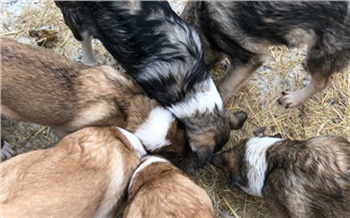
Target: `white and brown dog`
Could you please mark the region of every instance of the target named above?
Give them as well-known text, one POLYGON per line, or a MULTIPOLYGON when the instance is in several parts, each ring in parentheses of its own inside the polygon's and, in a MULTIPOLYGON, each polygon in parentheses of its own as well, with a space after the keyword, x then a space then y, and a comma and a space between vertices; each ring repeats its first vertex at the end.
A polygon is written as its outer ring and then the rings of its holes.
POLYGON ((295 47, 305 43, 308 47, 304 69, 311 74, 311 81, 304 89, 293 92, 283 92, 279 102, 286 108, 296 107, 301 104, 311 96, 323 89, 329 84, 331 75, 336 72, 344 70, 350 64, 350 1, 226 1, 189 1, 186 6, 181 16, 188 24, 193 25, 200 35, 203 46, 205 60, 208 65, 214 64, 224 56, 229 57, 230 65, 223 80, 219 86, 219 92, 225 103, 235 94, 254 71, 262 65, 266 56, 266 46, 284 46, 295 47))
POLYGON ((71 134, 62 139, 55 147, 43 150, 34 151, 19 155, 1 164, 1 209, 3 218, 20 217, 112 217, 125 198, 128 183, 142 156, 147 154, 138 138, 126 130, 115 127, 87 127, 71 134))
POLYGON ((168 217, 191 218, 197 217, 204 218, 213 218, 213 206, 210 198, 204 189, 200 187, 191 180, 181 171, 165 159, 157 156, 146 156, 141 162, 141 163, 134 173, 131 179, 128 190, 128 201, 123 218, 154 217, 168 217))
POLYGON ((49 51, 22 44, 2 37, 1 50, 1 62, 2 66, 1 81, 1 113, 9 118, 32 122, 53 127, 61 138, 65 135, 87 126, 119 126, 135 134, 142 142, 148 151, 159 153, 167 153, 171 156, 176 155, 182 156, 186 150, 185 144, 186 140, 185 130, 179 124, 171 112, 162 107, 156 100, 150 99, 137 83, 131 77, 116 70, 109 66, 88 67, 49 51))
POLYGON ((264 196, 272 217, 279 217, 283 218, 288 217, 298 218, 317 217, 350 217, 350 142, 345 138, 333 136, 322 136, 308 139, 303 141, 266 137, 261 138, 257 137, 248 138, 236 145, 231 149, 214 156, 210 163, 229 172, 232 181, 248 194, 258 196, 264 196))

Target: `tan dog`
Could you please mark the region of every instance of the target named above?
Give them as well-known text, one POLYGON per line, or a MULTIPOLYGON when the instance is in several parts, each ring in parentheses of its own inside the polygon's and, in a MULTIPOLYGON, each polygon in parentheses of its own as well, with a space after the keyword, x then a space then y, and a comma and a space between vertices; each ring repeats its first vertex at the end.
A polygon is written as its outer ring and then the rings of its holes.
POLYGON ((192 181, 182 172, 165 159, 155 156, 148 156, 142 160, 140 165, 134 173, 130 182, 128 192, 128 201, 123 218, 156 217, 196 218, 209 218, 213 217, 213 208, 211 200, 205 190, 197 185, 192 181))
POLYGON ((248 194, 264 197, 266 201, 272 217, 290 218, 310 218, 308 217, 321 218, 332 217, 343 218, 350 217, 350 142, 344 138, 333 136, 322 136, 308 139, 303 141, 266 137, 261 138, 257 137, 246 139, 231 149, 214 156, 211 163, 229 172, 232 181, 248 194))
POLYGON ((1 50, 1 62, 2 66, 1 81, 1 113, 7 117, 14 119, 27 121, 54 127, 60 137, 87 126, 120 126, 135 134, 142 142, 148 151, 176 154, 181 154, 185 152, 185 142, 186 138, 184 129, 180 128, 172 113, 160 106, 156 101, 149 98, 130 76, 123 74, 108 66, 88 67, 49 51, 24 45, 2 37, 1 50))
POLYGON ((105 127, 88 127, 71 134, 61 140, 55 147, 44 150, 35 151, 19 155, 1 164, 1 209, 3 218, 12 217, 79 217, 83 218, 90 217, 111 217, 117 209, 126 192, 127 185, 142 156, 147 154, 140 141, 131 133, 121 128, 105 127))

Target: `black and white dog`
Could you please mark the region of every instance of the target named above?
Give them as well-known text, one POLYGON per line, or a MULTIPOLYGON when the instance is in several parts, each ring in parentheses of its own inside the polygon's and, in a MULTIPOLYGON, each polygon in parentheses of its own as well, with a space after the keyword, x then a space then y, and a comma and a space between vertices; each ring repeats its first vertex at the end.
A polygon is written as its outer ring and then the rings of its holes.
POLYGON ((337 2, 291 1, 263 1, 259 2, 245 1, 189 1, 181 15, 185 21, 196 28, 202 40, 205 60, 208 65, 213 64, 225 55, 230 59, 230 66, 218 89, 224 102, 228 101, 240 88, 253 72, 262 65, 266 52, 265 47, 273 45, 285 45, 289 47, 295 47, 305 43, 309 46, 304 67, 311 75, 311 81, 304 89, 293 92, 282 92, 283 96, 277 101, 286 108, 298 106, 310 97, 327 86, 330 81, 330 77, 332 73, 343 70, 350 64, 350 5, 348 1, 337 2))
POLYGON ((195 30, 180 19, 166 1, 147 2, 135 1, 91 2, 64 2, 56 1, 56 5, 61 9, 66 23, 72 31, 76 39, 82 41, 83 53, 83 61, 87 64, 96 64, 91 45, 91 37, 99 39, 109 52, 122 66, 141 86, 149 96, 155 99, 172 112, 178 119, 184 123, 192 150, 198 154, 200 163, 204 163, 211 157, 212 153, 222 147, 227 141, 229 137, 230 127, 235 129, 240 128, 246 119, 246 113, 240 112, 230 115, 225 109, 222 100, 215 86, 206 69, 203 58, 200 39, 195 30))
POLYGON ((210 163, 229 172, 232 183, 233 182, 250 195, 261 196, 265 198, 267 205, 272 217, 290 218, 307 218, 312 217, 316 218, 336 217, 343 218, 350 217, 350 142, 345 138, 333 136, 320 136, 301 141, 277 138, 265 137, 254 137, 243 140, 232 148, 214 156, 210 163))

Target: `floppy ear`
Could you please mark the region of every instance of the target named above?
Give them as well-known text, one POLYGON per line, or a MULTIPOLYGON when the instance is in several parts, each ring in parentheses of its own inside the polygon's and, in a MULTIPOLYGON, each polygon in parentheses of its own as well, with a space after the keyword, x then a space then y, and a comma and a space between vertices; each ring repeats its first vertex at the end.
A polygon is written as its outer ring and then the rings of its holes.
POLYGON ((230 149, 215 155, 213 157, 210 161, 210 163, 216 167, 217 167, 224 170, 225 171, 231 171, 235 166, 235 159, 233 151, 233 149, 230 149))
POLYGON ((234 113, 228 112, 229 114, 230 128, 235 130, 240 129, 242 128, 244 123, 247 119, 247 114, 245 112, 241 111, 234 113))

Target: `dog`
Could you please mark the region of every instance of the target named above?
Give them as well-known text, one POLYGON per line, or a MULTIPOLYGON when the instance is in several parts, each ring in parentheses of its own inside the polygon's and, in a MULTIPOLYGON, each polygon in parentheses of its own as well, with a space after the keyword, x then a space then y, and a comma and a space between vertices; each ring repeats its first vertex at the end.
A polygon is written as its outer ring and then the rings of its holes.
POLYGON ((300 105, 310 97, 326 87, 330 82, 332 73, 344 70, 349 65, 350 59, 350 5, 349 1, 337 2, 285 1, 281 2, 267 1, 246 2, 232 1, 188 1, 181 16, 188 24, 193 25, 200 35, 203 46, 205 61, 208 66, 213 65, 224 57, 228 57, 230 65, 218 88, 223 101, 227 102, 241 87, 254 71, 261 66, 265 59, 267 46, 284 45, 288 47, 296 47, 305 43, 308 47, 304 69, 311 74, 311 82, 303 89, 295 92, 289 91, 282 92, 282 97, 277 101, 286 108, 292 108, 300 105))
POLYGON ((237 185, 248 194, 258 196, 263 196, 272 217, 291 217, 295 218, 318 217, 350 217, 350 142, 345 138, 334 136, 318 136, 303 141, 268 137, 254 137, 243 140, 232 148, 219 154, 215 155, 211 161, 213 165, 221 168, 230 173, 231 181, 237 185))
POLYGON ((129 132, 119 127, 86 127, 63 138, 55 147, 31 152, 19 155, 1 164, 1 203, 2 217, 108 217, 112 217, 125 197, 129 181, 140 160, 146 153, 139 139, 129 132))
POLYGON ((230 128, 237 129, 241 128, 247 117, 243 111, 231 114, 225 109, 221 98, 205 66, 203 59, 200 39, 195 30, 184 22, 180 18, 171 8, 167 1, 156 1, 152 2, 144 1, 85 2, 67 2, 55 1, 62 12, 65 22, 72 31, 75 38, 82 42, 83 60, 86 64, 96 64, 91 45, 91 38, 97 38, 126 71, 131 75, 150 97, 155 99, 170 111, 184 124, 191 148, 199 157, 198 161, 200 166, 209 160, 213 152, 218 150, 228 141, 230 128))
POLYGON ((119 126, 135 134, 142 142, 147 150, 153 153, 162 153, 174 158, 175 161, 185 155, 187 150, 185 130, 172 114, 156 101, 149 98, 139 85, 129 76, 118 71, 109 66, 88 67, 46 50, 25 45, 2 37, 1 50, 1 61, 2 65, 1 82, 1 113, 8 118, 32 122, 53 127, 58 136, 62 137, 86 126, 119 126))
POLYGON ((181 171, 165 159, 159 156, 150 155, 143 158, 131 178, 128 190, 128 199, 123 216, 124 218, 151 217, 169 217, 190 218, 197 217, 210 218, 214 217, 213 212, 213 206, 210 198, 204 189, 198 186, 181 171))

